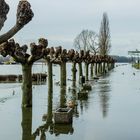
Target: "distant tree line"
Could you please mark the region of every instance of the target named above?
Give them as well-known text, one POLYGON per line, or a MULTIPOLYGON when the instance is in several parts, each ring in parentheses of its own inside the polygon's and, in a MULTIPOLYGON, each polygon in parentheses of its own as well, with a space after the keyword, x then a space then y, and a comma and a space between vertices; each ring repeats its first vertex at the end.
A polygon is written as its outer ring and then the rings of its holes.
POLYGON ((131 58, 130 57, 122 56, 111 56, 119 63, 130 63, 131 62, 131 58))

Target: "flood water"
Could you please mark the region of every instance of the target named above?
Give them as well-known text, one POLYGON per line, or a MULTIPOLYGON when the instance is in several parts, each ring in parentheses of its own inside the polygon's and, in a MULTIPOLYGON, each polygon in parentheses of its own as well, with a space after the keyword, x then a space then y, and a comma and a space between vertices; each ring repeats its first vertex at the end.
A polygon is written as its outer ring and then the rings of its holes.
MULTIPOLYGON (((139 132, 140 128, 140 108, 140 71, 132 68, 130 64, 125 65, 117 64, 120 65, 110 72, 105 76, 100 77, 100 79, 96 81, 90 81, 90 84, 92 84, 92 91, 89 92, 87 99, 83 100, 79 100, 76 95, 76 92, 71 91, 70 89, 72 82, 68 79, 66 89, 60 90, 59 86, 54 83, 59 81, 59 70, 59 66, 54 66, 53 69, 54 77, 53 75, 54 85, 53 90, 53 94, 48 93, 47 83, 41 84, 33 84, 33 105, 32 109, 21 109, 21 99, 22 95, 21 88, 21 83, 0 83, 0 140, 31 140, 31 135, 36 136, 35 140, 47 140, 45 139, 54 140, 110 140, 140 140, 140 134, 139 132), (65 105, 66 102, 72 99, 76 101, 77 105, 74 110, 73 119, 73 123, 70 125, 54 125, 53 120, 52 114, 61 104, 65 105), (47 121, 43 121, 42 116, 47 113, 47 121)), ((0 74, 14 74, 21 73, 21 66, 17 65, 0 65, 0 74)), ((43 65, 34 65, 33 72, 46 72, 47 66, 43 65)), ((70 63, 67 68, 67 78, 71 80, 71 68, 70 63)))

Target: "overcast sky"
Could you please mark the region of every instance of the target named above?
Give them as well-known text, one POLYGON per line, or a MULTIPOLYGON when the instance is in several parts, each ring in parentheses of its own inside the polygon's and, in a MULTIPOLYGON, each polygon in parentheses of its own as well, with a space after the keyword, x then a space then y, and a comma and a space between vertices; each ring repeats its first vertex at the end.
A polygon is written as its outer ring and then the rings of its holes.
MULTIPOLYGON (((120 55, 127 55, 127 51, 130 50, 140 49, 140 0, 29 0, 32 6, 35 15, 32 21, 23 29, 15 36, 16 40, 22 43, 28 43, 36 40, 40 37, 44 37, 48 39, 50 45, 63 45, 65 48, 73 46, 73 41, 77 34, 79 34, 83 29, 87 29, 92 30, 98 33, 99 32, 100 24, 102 17, 103 12, 107 12, 109 19, 110 24, 111 40, 112 46, 111 50, 111 54, 120 55)), ((4 32, 10 28, 10 26, 14 25, 16 16, 16 8, 19 0, 6 0, 9 4, 11 8, 8 17, 9 17, 2 32, 4 32)))

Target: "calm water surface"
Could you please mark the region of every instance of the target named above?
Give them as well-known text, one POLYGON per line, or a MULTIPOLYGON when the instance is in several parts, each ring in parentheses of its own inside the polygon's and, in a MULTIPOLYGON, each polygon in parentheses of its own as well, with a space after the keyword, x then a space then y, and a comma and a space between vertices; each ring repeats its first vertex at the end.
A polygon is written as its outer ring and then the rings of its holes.
MULTIPOLYGON (((77 100, 76 93, 68 90, 72 83, 71 81, 68 81, 68 85, 66 88, 66 94, 64 90, 60 90, 60 87, 54 84, 53 93, 53 100, 47 92, 47 83, 40 85, 33 85, 33 109, 23 110, 21 108, 21 83, 1 83, 0 86, 0 140, 29 140, 32 138, 30 136, 36 132, 37 128, 41 129, 42 131, 38 137, 36 134, 36 140, 45 140, 45 138, 51 140, 79 140, 77 139, 86 140, 140 140, 140 134, 139 132, 140 128, 140 108, 139 110, 140 102, 140 71, 136 70, 129 65, 123 65, 121 64, 112 71, 106 76, 102 77, 97 81, 91 81, 92 89, 89 93, 88 99, 84 100, 77 100), (63 126, 59 125, 54 125, 53 122, 42 121, 43 114, 51 114, 51 103, 53 104, 52 108, 52 112, 62 104, 71 99, 75 99, 78 105, 74 112, 72 125, 63 126), (47 109, 50 104, 49 110, 47 109), (13 91, 15 93, 13 96, 13 91)), ((2 65, 0 68, 0 74, 14 74, 21 73, 21 66, 14 66, 2 65)), ((46 72, 46 65, 34 65, 33 72, 46 72)), ((59 67, 55 65, 54 69, 54 78, 53 76, 54 83, 59 80, 59 67)), ((67 78, 71 79, 71 68, 68 64, 68 74, 67 78)))

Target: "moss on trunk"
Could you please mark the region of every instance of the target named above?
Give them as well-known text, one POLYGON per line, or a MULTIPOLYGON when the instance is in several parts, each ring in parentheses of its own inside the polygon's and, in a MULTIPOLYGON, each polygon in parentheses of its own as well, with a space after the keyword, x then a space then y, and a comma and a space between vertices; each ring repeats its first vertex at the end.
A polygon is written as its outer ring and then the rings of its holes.
POLYGON ((31 107, 32 105, 32 64, 22 64, 22 107, 31 107))

